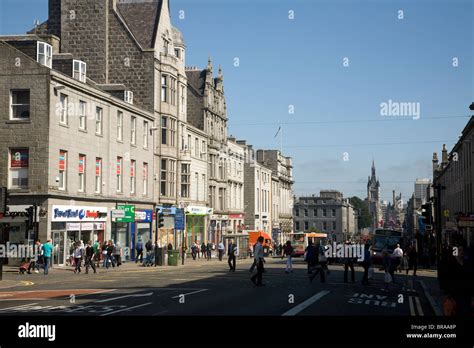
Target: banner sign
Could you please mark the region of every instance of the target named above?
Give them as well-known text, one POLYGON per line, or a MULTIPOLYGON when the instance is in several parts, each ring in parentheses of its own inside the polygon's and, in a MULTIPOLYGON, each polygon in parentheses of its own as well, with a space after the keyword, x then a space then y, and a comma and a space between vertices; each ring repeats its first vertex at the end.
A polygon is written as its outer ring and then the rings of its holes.
POLYGON ((94 222, 97 221, 107 221, 108 212, 106 207, 99 207, 77 206, 72 206, 52 205, 52 222, 63 222, 86 221, 94 222))
POLYGON ((27 168, 28 166, 29 149, 14 149, 12 150, 11 151, 11 162, 10 164, 11 168, 27 168))

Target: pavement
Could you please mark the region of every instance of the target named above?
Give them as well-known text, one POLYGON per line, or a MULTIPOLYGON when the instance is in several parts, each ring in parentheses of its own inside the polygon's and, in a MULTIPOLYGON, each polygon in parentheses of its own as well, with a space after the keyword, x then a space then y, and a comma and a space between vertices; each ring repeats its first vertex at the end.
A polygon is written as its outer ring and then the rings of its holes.
POLYGON ((237 272, 229 272, 227 262, 214 259, 210 261, 186 259, 185 265, 174 266, 142 267, 134 263, 125 263, 121 267, 107 270, 99 268, 97 274, 89 273, 74 274, 71 267, 54 267, 47 276, 42 273, 20 275, 15 268, 4 268, 3 281, 0 281, 0 315, 75 315, 98 316, 144 315, 157 316, 180 315, 270 315, 274 316, 339 315, 426 316, 436 315, 438 311, 434 307, 437 284, 435 272, 419 271, 417 277, 396 274, 395 281, 387 287, 383 280, 384 273, 376 269, 373 281, 367 287, 361 284, 362 268, 356 266, 356 283, 343 283, 343 265, 329 265, 330 272, 325 283, 321 283, 318 276, 313 282, 309 281, 305 264, 302 259, 295 259, 293 273, 285 274, 285 260, 268 257, 264 276, 265 287, 255 287, 249 280, 251 275, 248 270, 253 260, 237 260, 237 272))

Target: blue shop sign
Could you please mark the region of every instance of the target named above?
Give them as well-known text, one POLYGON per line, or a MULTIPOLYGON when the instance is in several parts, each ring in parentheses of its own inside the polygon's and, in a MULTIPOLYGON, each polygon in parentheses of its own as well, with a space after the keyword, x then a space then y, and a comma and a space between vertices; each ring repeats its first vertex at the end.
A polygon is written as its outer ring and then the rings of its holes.
POLYGON ((175 215, 177 210, 176 207, 169 207, 157 206, 156 209, 157 213, 162 213, 164 215, 175 215))
POLYGON ((153 211, 151 210, 135 210, 135 221, 138 222, 147 222, 151 223, 152 221, 153 215, 153 211))

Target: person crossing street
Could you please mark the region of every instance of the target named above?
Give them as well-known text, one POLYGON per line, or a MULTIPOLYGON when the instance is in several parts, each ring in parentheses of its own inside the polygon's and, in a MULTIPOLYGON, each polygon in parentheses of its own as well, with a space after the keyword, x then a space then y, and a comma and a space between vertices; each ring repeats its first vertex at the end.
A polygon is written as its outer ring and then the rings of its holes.
POLYGON ((236 268, 236 258, 237 246, 231 238, 228 248, 228 260, 229 268, 230 266, 229 272, 235 272, 236 268))
POLYGON ((257 240, 257 243, 255 247, 254 259, 255 259, 257 266, 257 273, 250 278, 251 281, 257 286, 262 287, 260 286, 265 286, 262 281, 264 270, 264 262, 265 264, 264 256, 263 243, 264 239, 261 235, 257 240))

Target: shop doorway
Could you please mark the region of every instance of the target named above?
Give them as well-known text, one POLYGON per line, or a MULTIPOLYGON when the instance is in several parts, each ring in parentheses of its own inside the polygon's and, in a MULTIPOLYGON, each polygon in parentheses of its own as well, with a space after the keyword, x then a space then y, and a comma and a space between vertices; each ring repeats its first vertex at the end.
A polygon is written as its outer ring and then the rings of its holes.
POLYGON ((53 248, 53 265, 60 266, 64 266, 66 262, 66 252, 65 254, 66 246, 66 240, 65 236, 66 232, 62 231, 56 232, 52 232, 54 250, 53 248))

